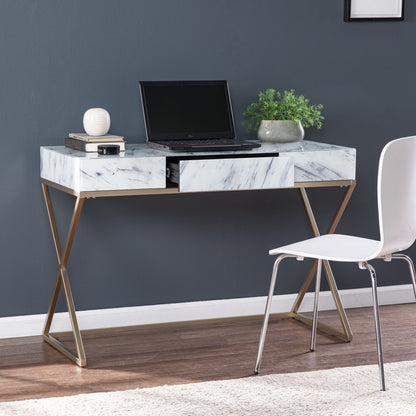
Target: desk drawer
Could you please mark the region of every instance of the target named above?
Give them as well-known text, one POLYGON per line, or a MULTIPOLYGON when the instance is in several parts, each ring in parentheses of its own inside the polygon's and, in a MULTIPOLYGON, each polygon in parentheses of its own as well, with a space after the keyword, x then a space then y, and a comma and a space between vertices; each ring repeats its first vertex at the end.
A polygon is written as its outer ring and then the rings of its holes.
POLYGON ((111 155, 101 156, 96 153, 90 153, 82 152, 65 147, 41 147, 40 151, 41 169, 41 178, 42 178, 77 192, 112 191, 150 189, 164 189, 166 185, 166 161, 165 157, 142 156, 138 156, 131 150, 119 155, 111 155))
POLYGON ((213 159, 181 160, 175 163, 168 164, 171 182, 172 181, 178 184, 180 192, 198 192, 217 191, 238 190, 284 188, 294 186, 294 166, 292 157, 268 156, 270 157, 229 158, 213 159))

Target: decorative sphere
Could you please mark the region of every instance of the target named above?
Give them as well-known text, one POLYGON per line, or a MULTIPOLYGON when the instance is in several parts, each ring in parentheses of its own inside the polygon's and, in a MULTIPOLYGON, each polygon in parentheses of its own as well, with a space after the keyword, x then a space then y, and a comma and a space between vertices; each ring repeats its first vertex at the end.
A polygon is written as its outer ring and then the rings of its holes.
POLYGON ((101 136, 107 134, 109 130, 110 126, 110 117, 109 112, 102 108, 90 108, 84 113, 83 120, 83 126, 86 133, 91 136, 101 136))

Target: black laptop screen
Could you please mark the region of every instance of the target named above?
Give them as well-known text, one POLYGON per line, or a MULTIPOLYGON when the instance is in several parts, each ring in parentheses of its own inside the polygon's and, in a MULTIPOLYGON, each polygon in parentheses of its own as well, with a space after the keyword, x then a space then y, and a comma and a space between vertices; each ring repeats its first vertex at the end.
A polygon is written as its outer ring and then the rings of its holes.
POLYGON ((234 125, 227 82, 223 81, 150 81, 140 82, 140 86, 147 136, 150 141, 159 139, 192 139, 231 138, 235 137, 234 125))

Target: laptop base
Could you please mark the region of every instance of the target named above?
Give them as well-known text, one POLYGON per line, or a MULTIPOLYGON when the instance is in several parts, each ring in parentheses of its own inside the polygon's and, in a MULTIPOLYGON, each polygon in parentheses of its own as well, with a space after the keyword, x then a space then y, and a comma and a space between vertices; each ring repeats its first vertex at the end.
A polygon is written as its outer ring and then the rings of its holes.
POLYGON ((146 142, 151 147, 157 149, 166 150, 174 152, 198 152, 223 151, 252 150, 250 149, 261 147, 260 143, 244 141, 228 140, 218 139, 218 141, 214 140, 198 140, 191 144, 189 141, 158 141, 146 142))

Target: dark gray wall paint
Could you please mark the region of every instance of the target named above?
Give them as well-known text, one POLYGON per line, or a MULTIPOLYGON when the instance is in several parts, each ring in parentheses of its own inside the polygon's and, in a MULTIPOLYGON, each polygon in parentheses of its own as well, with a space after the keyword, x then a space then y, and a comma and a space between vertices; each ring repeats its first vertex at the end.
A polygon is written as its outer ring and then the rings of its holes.
MULTIPOLYGON (((46 311, 57 270, 56 261, 39 182, 39 145, 60 145, 68 132, 81 131, 83 111, 94 106, 107 108, 112 118, 112 132, 126 136, 130 142, 143 141, 144 130, 137 89, 139 80, 166 79, 229 79, 238 132, 241 137, 247 137, 241 125, 243 111, 256 97, 258 91, 271 87, 281 90, 292 88, 325 106, 326 121, 323 130, 307 130, 308 139, 356 147, 358 156, 357 172, 358 186, 338 231, 378 238, 375 185, 378 155, 383 145, 391 139, 416 133, 415 122, 414 41, 416 34, 414 2, 407 2, 405 22, 343 23, 343 1, 277 0, 121 0, 1 0, 0 5, 0 120, 2 149, 0 153, 1 217, 2 224, 0 262, 1 271, 0 312, 2 316, 42 313, 46 311)), ((99 308, 266 295, 273 260, 266 254, 269 248, 311 235, 297 190, 137 197, 90 200, 86 202, 70 260, 69 269, 78 309, 99 308)), ((310 191, 323 231, 328 224, 341 196, 338 189, 310 191)), ((296 293, 308 265, 289 261, 283 266, 278 288, 279 293, 296 293)), ((338 265, 334 267, 340 288, 368 287, 367 275, 354 265, 338 265)), ((53 197, 61 235, 65 235, 74 200, 69 196, 53 191, 53 197)), ((379 264, 379 276, 381 285, 408 283, 406 267, 397 264, 379 264)))

